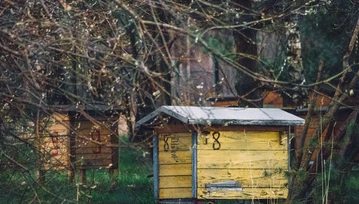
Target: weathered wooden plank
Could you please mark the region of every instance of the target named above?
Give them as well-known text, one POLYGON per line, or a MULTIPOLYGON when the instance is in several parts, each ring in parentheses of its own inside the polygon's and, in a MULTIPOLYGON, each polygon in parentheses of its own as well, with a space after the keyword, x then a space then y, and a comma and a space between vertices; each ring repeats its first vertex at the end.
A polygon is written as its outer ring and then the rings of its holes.
POLYGON ((109 136, 114 133, 106 127, 103 127, 95 126, 92 124, 90 125, 81 125, 81 128, 79 128, 78 127, 77 132, 80 134, 84 136, 89 136, 91 133, 94 127, 95 128, 97 129, 100 130, 101 135, 105 136, 109 136))
POLYGON ((105 162, 106 160, 111 161, 112 158, 111 155, 104 155, 98 154, 100 155, 93 155, 86 157, 83 156, 85 155, 76 155, 76 161, 90 161, 92 160, 97 161, 101 161, 101 160, 105 162))
POLYGON ((249 168, 247 169, 256 168, 287 168, 287 162, 288 160, 287 155, 287 151, 263 151, 265 150, 257 151, 245 151, 237 150, 239 151, 225 150, 198 150, 198 168, 249 168))
POLYGON ((98 136, 95 134, 94 133, 91 137, 91 132, 83 131, 78 133, 83 137, 81 138, 76 138, 77 143, 93 143, 92 140, 96 141, 100 138, 100 142, 111 142, 111 135, 109 134, 104 133, 100 133, 100 137, 98 139, 98 136))
POLYGON ((197 195, 198 195, 198 199, 248 199, 252 200, 257 199, 286 199, 288 194, 288 189, 282 188, 245 188, 244 187, 242 191, 228 191, 224 190, 208 191, 207 189, 203 188, 198 188, 197 195))
POLYGON ((192 197, 192 193, 191 188, 167 188, 165 189, 159 189, 159 199, 166 199, 183 198, 190 198, 192 197))
POLYGON ((158 149, 158 135, 154 135, 153 138, 153 180, 154 194, 154 198, 155 200, 159 199, 159 166, 158 149))
POLYGON ((159 135, 159 139, 163 139, 165 137, 174 137, 187 138, 191 139, 192 133, 193 132, 182 132, 180 133, 164 133, 159 135))
POLYGON ((159 165, 159 170, 161 174, 161 176, 181 175, 190 175, 192 174, 191 170, 192 168, 192 164, 190 163, 186 164, 173 164, 163 165, 159 165))
POLYGON ((198 169, 197 173, 199 177, 217 178, 220 179, 228 179, 232 177, 236 177, 240 179, 245 178, 251 178, 255 179, 262 178, 272 178, 279 179, 286 178, 285 174, 288 169, 275 168, 271 169, 261 169, 263 168, 255 169, 236 168, 238 169, 223 168, 225 169, 198 169))
POLYGON ((112 132, 112 130, 108 128, 108 127, 103 124, 100 126, 94 124, 89 122, 82 122, 78 127, 76 130, 79 132, 83 132, 88 133, 92 131, 93 129, 94 128, 99 130, 104 134, 111 134, 112 132))
POLYGON ((163 189, 168 188, 181 188, 186 187, 190 188, 192 185, 192 177, 191 175, 189 176, 160 176, 159 179, 159 188, 163 189))
POLYGON ((220 149, 223 150, 287 150, 287 137, 279 133, 281 132, 233 132, 221 131, 217 133, 211 131, 207 136, 203 134, 199 135, 198 150, 209 150, 213 149, 213 143, 217 140, 221 145, 220 149), (219 133, 219 138, 217 137, 219 133))
POLYGON ((288 127, 282 126, 259 126, 255 125, 251 126, 246 125, 236 126, 229 126, 217 125, 213 125, 211 126, 207 126, 202 129, 205 131, 211 131, 209 132, 218 131, 224 131, 243 132, 250 132, 252 131, 257 132, 261 131, 272 132, 278 132, 287 131, 288 129, 288 127))
POLYGON ((164 135, 160 135, 159 140, 159 151, 164 151, 165 149, 169 151, 190 151, 191 147, 192 141, 191 133, 183 133, 181 134, 176 134, 164 135))
POLYGON ((91 136, 90 134, 83 134, 83 132, 82 131, 79 135, 83 138, 78 137, 77 139, 76 137, 76 144, 79 146, 81 146, 85 144, 96 144, 96 142, 105 143, 111 143, 112 140, 111 135, 100 134, 100 137, 99 137, 96 135, 91 136))
POLYGON ((156 126, 156 133, 161 134, 167 134, 182 133, 186 133, 190 136, 193 130, 194 132, 195 128, 193 125, 187 125, 180 122, 177 124, 165 124, 162 126, 156 126))
POLYGON ((231 107, 238 106, 238 100, 236 99, 234 100, 218 101, 216 101, 212 102, 211 106, 216 107, 231 107))
POLYGON ((76 161, 87 160, 85 161, 96 160, 108 160, 112 161, 113 164, 115 162, 112 159, 112 154, 77 154, 76 157, 76 161))
POLYGON ((193 198, 197 198, 197 189, 198 185, 197 178, 198 180, 197 173, 197 162, 198 164, 197 157, 197 150, 198 136, 198 132, 193 132, 192 135, 192 145, 194 145, 194 147, 191 154, 192 158, 192 196, 193 198))
POLYGON ((269 169, 271 170, 264 169, 246 170, 240 169, 242 170, 236 169, 198 169, 198 187, 205 187, 206 184, 210 184, 218 182, 222 182, 232 180, 239 184, 243 187, 261 187, 259 188, 268 187, 285 187, 289 180, 285 177, 284 172, 287 169, 269 169))
MULTIPOLYGON (((98 151, 98 145, 87 145, 89 146, 78 148, 76 149, 76 153, 79 154, 91 154, 95 153, 92 151, 98 151)), ((101 154, 112 154, 112 148, 107 147, 103 147, 102 145, 101 150, 101 154)))
MULTIPOLYGON (((104 153, 112 151, 110 150, 114 150, 117 148, 112 147, 108 147, 111 145, 108 143, 104 144, 106 145, 101 145, 93 143, 89 143, 84 145, 78 146, 75 150, 77 151, 75 152, 80 152, 80 153, 82 152, 87 153, 89 149, 93 149, 98 151, 98 148, 101 147, 101 149, 100 153, 104 153)), ((90 151, 88 152, 93 152, 94 151, 90 151)))
POLYGON ((170 151, 166 152, 159 152, 159 164, 168 164, 185 163, 191 163, 191 152, 189 151, 170 151))
POLYGON ((263 100, 263 106, 266 108, 283 108, 283 96, 282 98, 281 94, 271 91, 269 93, 268 91, 263 100))
POLYGON ((288 130, 288 127, 280 126, 250 126, 246 125, 240 126, 231 126, 215 125, 203 127, 200 129, 199 128, 192 125, 179 124, 175 125, 167 124, 165 125, 156 127, 156 133, 161 134, 173 134, 184 133, 190 135, 192 131, 199 131, 200 133, 200 130, 204 131, 237 131, 241 132, 246 131, 270 131, 268 132, 277 131, 284 131, 288 130))

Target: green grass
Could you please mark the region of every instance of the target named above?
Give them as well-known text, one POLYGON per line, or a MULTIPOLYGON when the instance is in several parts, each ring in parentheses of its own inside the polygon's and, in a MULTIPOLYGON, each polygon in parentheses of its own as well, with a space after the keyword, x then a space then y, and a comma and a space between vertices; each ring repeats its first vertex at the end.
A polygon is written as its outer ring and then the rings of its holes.
POLYGON ((154 203, 153 188, 153 179, 148 177, 149 174, 152 174, 152 162, 151 158, 145 157, 143 155, 143 150, 138 150, 130 148, 125 149, 120 149, 120 157, 119 174, 117 182, 117 185, 113 186, 106 192, 99 193, 94 194, 93 199, 94 203, 103 203, 100 201, 106 201, 106 203, 121 203, 126 204, 139 203, 147 204, 154 203))
POLYGON ((359 188, 359 173, 357 170, 356 172, 352 172, 349 181, 347 181, 347 186, 349 190, 348 193, 348 195, 346 195, 346 199, 348 200, 348 203, 359 203, 359 194, 358 196, 359 188))
POLYGON ((149 204, 154 203, 153 192, 153 178, 148 178, 148 174, 152 174, 152 160, 148 155, 144 158, 143 149, 123 148, 120 152, 119 170, 117 175, 111 175, 107 169, 91 169, 86 172, 87 181, 86 185, 80 183, 77 171, 74 182, 68 182, 67 171, 46 171, 45 184, 39 184, 36 180, 35 170, 33 168, 26 172, 18 168, 1 169, 0 174, 0 203, 93 203, 101 203, 142 204, 140 203, 149 204))
MULTIPOLYGON (((143 204, 148 204, 155 203, 153 192, 153 178, 148 176, 152 174, 152 159, 149 155, 144 153, 151 150, 144 148, 131 148, 129 147, 120 149, 119 158, 119 170, 117 175, 113 175, 109 173, 108 169, 97 169, 87 170, 87 185, 80 184, 80 180, 77 172, 74 182, 69 182, 66 171, 47 171, 44 185, 36 182, 35 168, 36 160, 28 155, 18 160, 24 163, 29 170, 27 171, 15 166, 9 167, 0 166, 0 203, 6 203, 10 204, 15 203, 98 203, 143 204)), ((348 189, 347 194, 341 195, 341 199, 345 200, 349 203, 359 203, 359 198, 357 194, 359 190, 359 172, 352 172, 351 177, 345 184, 348 189)), ((240 204, 245 203, 252 203, 252 201, 228 200, 218 200, 217 203, 222 204, 236 203, 240 204)), ((331 181, 331 192, 335 192, 336 188, 335 183, 331 181)), ((26 154, 27 149, 23 149, 19 154, 26 154)), ((339 187, 338 192, 343 191, 339 187)), ((333 171, 332 177, 336 176, 333 171)), ((0 160, 5 161, 3 157, 0 160)))

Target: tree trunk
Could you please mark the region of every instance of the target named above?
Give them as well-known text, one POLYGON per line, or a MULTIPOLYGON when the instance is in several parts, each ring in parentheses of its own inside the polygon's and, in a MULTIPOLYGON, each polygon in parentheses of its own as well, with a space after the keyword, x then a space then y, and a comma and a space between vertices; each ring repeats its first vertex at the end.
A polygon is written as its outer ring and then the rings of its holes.
MULTIPOLYGON (((294 84, 304 84, 305 81, 303 73, 302 54, 301 41, 300 34, 297 21, 297 17, 295 15, 291 17, 290 22, 285 23, 287 39, 287 54, 288 70, 289 78, 288 80, 294 84)), ((286 95, 289 97, 291 102, 295 104, 292 105, 301 106, 307 97, 306 89, 296 85, 285 91, 286 95)))
MULTIPOLYGON (((295 168, 297 169, 300 167, 301 159, 303 154, 303 150, 307 134, 308 134, 308 130, 310 126, 311 122, 312 116, 314 113, 315 106, 317 97, 317 93, 319 89, 319 85, 316 85, 314 88, 311 101, 310 104, 305 120, 306 121, 304 126, 302 134, 299 141, 298 140, 299 144, 298 154, 296 158, 296 164, 295 168)), ((324 66, 324 62, 322 60, 319 64, 318 72, 316 82, 319 82, 321 78, 322 72, 324 66)))
MULTIPOLYGON (((257 56, 256 33, 256 29, 246 28, 238 28, 240 29, 235 29, 233 34, 235 42, 237 56, 237 62, 250 70, 254 72, 257 71, 257 62, 256 64, 257 56)), ((263 102, 261 96, 261 91, 259 87, 259 82, 239 70, 238 69, 236 77, 237 78, 235 87, 239 96, 239 100, 238 105, 242 107, 263 107, 263 102)), ((251 7, 251 1, 243 0, 237 0, 233 2, 236 2, 243 12, 236 20, 235 18, 236 23, 240 23, 254 21, 253 16, 249 14, 251 7)))

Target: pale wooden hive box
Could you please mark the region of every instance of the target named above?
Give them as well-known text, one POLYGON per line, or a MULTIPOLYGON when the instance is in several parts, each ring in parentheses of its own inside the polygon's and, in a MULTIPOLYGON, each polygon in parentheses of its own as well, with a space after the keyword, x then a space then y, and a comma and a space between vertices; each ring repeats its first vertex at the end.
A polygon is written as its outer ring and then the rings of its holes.
POLYGON ((162 106, 137 122, 136 128, 146 127, 154 130, 153 141, 154 195, 157 200, 162 201, 179 199, 200 200, 223 199, 274 199, 286 198, 288 194, 287 184, 288 180, 286 173, 289 167, 288 147, 289 147, 288 135, 291 131, 291 127, 304 124, 304 120, 282 110, 273 108, 232 108, 210 107, 172 106, 162 106))
POLYGON ((44 162, 43 170, 56 169, 56 170, 95 169, 101 168, 114 169, 118 169, 118 156, 117 113, 109 111, 103 108, 93 109, 89 108, 79 111, 73 106, 66 106, 62 109, 57 107, 58 112, 53 113, 47 117, 44 117, 41 132, 41 149, 44 162))

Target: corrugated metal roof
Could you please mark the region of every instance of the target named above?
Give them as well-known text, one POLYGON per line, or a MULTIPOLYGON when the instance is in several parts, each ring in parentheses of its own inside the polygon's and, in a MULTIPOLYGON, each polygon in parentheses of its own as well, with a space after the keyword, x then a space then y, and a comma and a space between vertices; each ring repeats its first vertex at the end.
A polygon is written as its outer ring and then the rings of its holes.
POLYGON ((277 108, 247 108, 231 107, 227 108, 221 107, 205 107, 183 106, 162 106, 153 112, 143 118, 137 122, 135 127, 137 128, 144 124, 148 123, 156 117, 162 114, 175 118, 181 121, 186 124, 205 125, 258 125, 279 126, 300 125, 304 125, 304 119, 301 118, 277 108))

